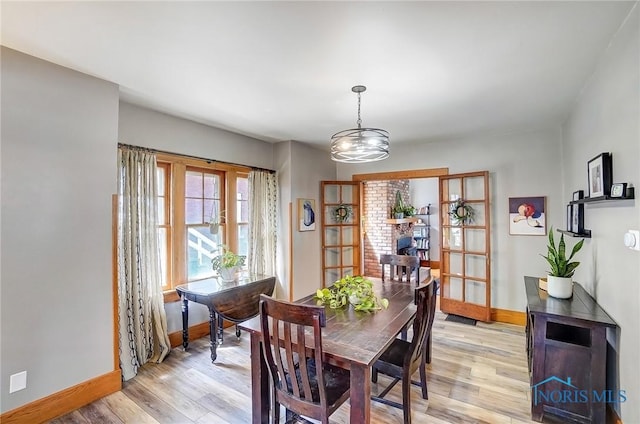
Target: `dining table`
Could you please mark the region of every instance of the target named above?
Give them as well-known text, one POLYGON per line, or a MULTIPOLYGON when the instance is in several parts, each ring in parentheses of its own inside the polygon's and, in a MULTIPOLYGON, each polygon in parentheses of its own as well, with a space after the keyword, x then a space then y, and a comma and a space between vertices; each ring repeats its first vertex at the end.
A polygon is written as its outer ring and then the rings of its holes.
MULTIPOLYGON (((389 299, 388 308, 369 312, 355 311, 351 305, 336 309, 326 308, 326 326, 322 328, 322 343, 325 360, 334 365, 350 370, 350 424, 370 424, 371 367, 380 356, 415 315, 414 292, 416 284, 408 282, 384 282, 378 278, 370 278, 377 297, 389 299)), ((268 423, 270 411, 270 393, 269 372, 262 352, 260 320, 259 315, 238 325, 250 335, 251 374, 252 384, 252 423, 268 423)), ((313 294, 296 301, 297 304, 318 305, 313 294)))

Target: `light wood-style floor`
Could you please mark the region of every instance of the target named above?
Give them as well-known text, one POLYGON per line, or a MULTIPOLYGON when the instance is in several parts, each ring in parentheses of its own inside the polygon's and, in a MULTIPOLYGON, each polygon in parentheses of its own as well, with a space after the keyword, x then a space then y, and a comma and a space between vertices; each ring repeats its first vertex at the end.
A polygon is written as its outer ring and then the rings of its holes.
MULTIPOLYGON (((419 387, 412 387, 412 422, 441 424, 460 423, 530 423, 530 392, 526 361, 524 328, 512 325, 479 323, 475 326, 445 321, 445 315, 438 312, 433 330, 433 360, 428 371, 429 400, 422 400, 419 387)), ((136 378, 124 384, 123 390, 52 421, 56 424, 71 423, 118 423, 133 424, 156 423, 242 424, 251 422, 249 337, 245 334, 237 341, 231 326, 225 333, 225 344, 218 349, 218 358, 215 364, 210 363, 208 341, 207 337, 194 341, 186 353, 180 348, 175 348, 163 363, 145 365, 136 378)), ((402 410, 372 401, 372 424, 402 423, 402 410)), ((349 423, 349 407, 348 402, 330 418, 332 423, 349 423)), ((380 375, 377 385, 372 383, 373 392, 380 390, 390 381, 380 375)), ((396 386, 387 396, 401 402, 400 384, 396 386)))

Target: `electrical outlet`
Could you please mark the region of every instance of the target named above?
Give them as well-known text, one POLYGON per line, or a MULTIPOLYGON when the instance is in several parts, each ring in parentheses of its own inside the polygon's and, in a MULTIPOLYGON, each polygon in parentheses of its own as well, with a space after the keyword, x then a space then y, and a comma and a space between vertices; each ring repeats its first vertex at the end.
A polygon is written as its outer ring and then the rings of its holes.
POLYGON ((638 230, 629 230, 624 236, 624 242, 625 246, 633 250, 637 250, 640 251, 640 231, 638 230))
POLYGON ((25 389, 27 384, 27 371, 24 371, 17 373, 10 376, 10 382, 9 393, 13 393, 17 391, 25 389))

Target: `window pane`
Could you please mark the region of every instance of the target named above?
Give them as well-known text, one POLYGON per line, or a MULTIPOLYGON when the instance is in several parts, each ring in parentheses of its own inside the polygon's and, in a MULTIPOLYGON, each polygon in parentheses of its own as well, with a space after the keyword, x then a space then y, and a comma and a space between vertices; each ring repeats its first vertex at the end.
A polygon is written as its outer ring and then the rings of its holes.
POLYGON ((158 224, 166 224, 166 220, 165 222, 166 216, 164 207, 165 205, 165 201, 164 197, 158 197, 157 200, 158 220, 158 224))
POLYGON ((186 182, 185 195, 188 197, 198 197, 202 198, 203 194, 203 176, 202 172, 190 171, 186 171, 186 182))
POLYGON ((157 167, 157 191, 158 195, 163 195, 165 191, 165 168, 161 167, 157 167))
POLYGON ((237 208, 237 218, 238 222, 248 222, 249 218, 248 199, 248 179, 239 177, 236 184, 237 208))
POLYGON ((211 263, 215 251, 218 250, 223 238, 223 228, 220 227, 217 234, 211 234, 209 225, 201 225, 199 226, 191 226, 187 228, 187 238, 188 242, 187 251, 187 277, 188 281, 211 277, 214 275, 211 263))
POLYGON ((240 224, 242 225, 238 225, 238 254, 241 255, 248 256, 248 225, 244 224, 240 224))
POLYGON ((186 207, 186 212, 185 216, 186 224, 204 224, 203 215, 203 199, 185 199, 186 207))
POLYGON ((211 199, 219 199, 220 194, 219 193, 219 189, 220 185, 219 180, 219 176, 211 174, 204 174, 204 197, 211 199))

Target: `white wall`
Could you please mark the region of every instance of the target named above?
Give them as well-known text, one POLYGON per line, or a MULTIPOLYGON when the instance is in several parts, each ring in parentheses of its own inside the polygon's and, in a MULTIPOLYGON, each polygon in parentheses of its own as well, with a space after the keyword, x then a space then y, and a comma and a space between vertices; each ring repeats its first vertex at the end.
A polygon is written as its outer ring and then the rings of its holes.
POLYGON ((293 142, 291 159, 292 165, 292 175, 291 188, 294 218, 292 251, 293 257, 293 300, 298 299, 313 293, 322 286, 321 251, 321 203, 320 180, 335 180, 336 172, 336 166, 326 151, 320 150, 298 142, 293 142), (297 208, 297 202, 299 198, 316 199, 316 231, 299 232, 297 223, 299 219, 297 208))
POLYGON ((638 353, 640 349, 640 252, 625 248, 622 242, 624 232, 629 229, 640 229, 640 207, 638 201, 640 182, 640 22, 638 5, 614 39, 578 100, 569 118, 563 127, 564 180, 565 186, 563 198, 568 202, 573 191, 583 189, 587 194, 587 161, 602 152, 611 152, 613 159, 613 182, 630 182, 635 185, 636 200, 620 201, 603 204, 587 204, 585 208, 585 227, 592 230, 592 238, 587 240, 579 256, 581 263, 573 279, 581 282, 622 329, 619 342, 620 388, 626 390, 629 401, 622 404, 622 418, 625 423, 640 423, 640 369, 638 365, 638 353))
POLYGON ((497 135, 489 135, 419 144, 392 146, 391 157, 383 162, 355 165, 338 164, 338 179, 351 179, 351 174, 448 167, 450 174, 482 170, 488 170, 490 174, 491 231, 493 235, 491 241, 492 269, 492 307, 523 312, 526 304, 523 275, 541 276, 546 274, 546 262, 538 254, 546 251, 546 236, 509 236, 508 217, 508 197, 546 196, 549 224, 559 229, 564 225, 565 213, 565 201, 561 185, 561 162, 560 153, 561 135, 559 127, 529 132, 497 135))
POLYGON ((122 143, 151 148, 181 154, 213 159, 220 161, 268 169, 273 169, 273 145, 262 141, 162 113, 130 104, 125 102, 121 102, 118 141, 122 143))
POLYGON ((2 123, 1 194, 1 342, 2 366, 0 382, 1 408, 4 412, 72 386, 113 371, 113 334, 111 240, 111 195, 116 192, 116 159, 118 112, 118 89, 116 85, 2 47, 1 119, 2 123), (8 393, 9 375, 27 370, 27 388, 12 394, 8 393))
MULTIPOLYGON (((268 169, 274 169, 272 144, 162 113, 120 101, 118 140, 123 143, 209 159, 268 169)), ((181 310, 180 301, 166 304, 168 330, 170 332, 182 331, 181 310)), ((203 305, 191 303, 189 307, 189 326, 210 320, 208 308, 203 305)))
POLYGON ((285 274, 277 296, 281 298, 295 300, 315 292, 322 285, 321 258, 321 239, 320 180, 335 180, 335 164, 329 157, 328 153, 295 141, 289 141, 276 144, 276 163, 280 188, 280 219, 279 244, 282 248, 283 263, 279 267, 285 274), (316 200, 316 230, 302 232, 298 231, 297 223, 298 219, 297 202, 301 198, 316 200), (292 285, 289 280, 289 255, 292 255, 293 272, 292 285), (289 213, 289 207, 291 203, 291 217, 289 213), (289 226, 289 219, 294 224, 289 226), (292 289, 290 294, 290 285, 292 289))

